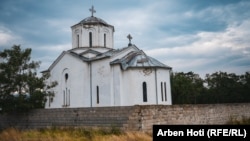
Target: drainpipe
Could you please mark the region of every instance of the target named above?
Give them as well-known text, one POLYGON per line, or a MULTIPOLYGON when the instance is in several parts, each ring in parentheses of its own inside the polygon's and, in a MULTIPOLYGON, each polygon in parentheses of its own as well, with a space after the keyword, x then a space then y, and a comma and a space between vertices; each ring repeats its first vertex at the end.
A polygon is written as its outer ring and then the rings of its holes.
POLYGON ((156 96, 156 103, 158 106, 158 97, 157 84, 157 68, 155 68, 155 82, 156 96))
POLYGON ((92 107, 92 65, 90 61, 89 64, 90 70, 89 68, 90 72, 90 107, 92 107))

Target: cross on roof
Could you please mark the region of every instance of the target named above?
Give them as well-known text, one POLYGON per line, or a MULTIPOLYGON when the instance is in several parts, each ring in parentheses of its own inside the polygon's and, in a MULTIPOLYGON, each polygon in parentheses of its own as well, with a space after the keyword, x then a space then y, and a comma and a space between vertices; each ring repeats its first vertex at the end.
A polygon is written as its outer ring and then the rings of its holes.
POLYGON ((132 36, 130 34, 126 37, 129 39, 129 44, 127 45, 131 46, 132 44, 131 45, 132 36))
POLYGON ((93 14, 96 13, 96 10, 94 10, 94 6, 92 5, 91 9, 88 10, 91 12, 91 16, 93 17, 93 14))
POLYGON ((126 37, 128 38, 130 43, 131 43, 132 37, 130 34, 126 37))

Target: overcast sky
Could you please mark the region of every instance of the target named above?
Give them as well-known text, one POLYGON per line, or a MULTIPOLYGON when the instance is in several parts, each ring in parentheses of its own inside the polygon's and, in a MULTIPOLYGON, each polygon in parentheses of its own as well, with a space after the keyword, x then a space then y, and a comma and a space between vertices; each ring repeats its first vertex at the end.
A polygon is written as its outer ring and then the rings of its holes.
POLYGON ((0 5, 0 52, 7 48, 11 48, 14 44, 19 45, 23 48, 32 48, 32 60, 38 61, 42 62, 40 70, 46 70, 60 54, 62 51, 71 49, 71 26, 79 22, 85 18, 91 16, 89 10, 93 4, 97 13, 93 14, 115 27, 114 39, 115 49, 126 47, 128 43, 127 34, 133 35, 132 43, 144 51, 150 56, 155 58, 167 65, 172 67, 174 72, 187 72, 192 71, 203 76, 207 73, 211 74, 217 71, 225 71, 229 73, 243 74, 250 70, 250 0, 118 0, 34 0, 1 0, 0 5))

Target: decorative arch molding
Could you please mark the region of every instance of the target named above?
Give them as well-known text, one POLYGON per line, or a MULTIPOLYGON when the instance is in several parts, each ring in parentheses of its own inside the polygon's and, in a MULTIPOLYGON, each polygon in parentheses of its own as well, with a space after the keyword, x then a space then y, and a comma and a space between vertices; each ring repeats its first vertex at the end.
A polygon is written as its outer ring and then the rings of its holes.
POLYGON ((92 32, 95 33, 96 31, 97 30, 93 27, 90 27, 89 29, 88 27, 86 31, 88 32, 92 32))
POLYGON ((101 43, 99 43, 105 47, 111 47, 113 46, 109 44, 112 42, 112 34, 108 28, 107 27, 103 27, 101 31, 103 33, 100 35, 101 43))
POLYGON ((102 32, 108 34, 111 32, 107 29, 109 28, 104 27, 103 29, 102 27, 102 32))
POLYGON ((78 30, 77 28, 75 31, 76 34, 79 34, 80 32, 79 28, 78 30))
POLYGON ((97 36, 96 29, 94 28, 88 28, 87 33, 87 38, 86 38, 88 41, 88 46, 91 47, 95 46, 96 42, 95 44, 96 40, 96 34, 97 36))

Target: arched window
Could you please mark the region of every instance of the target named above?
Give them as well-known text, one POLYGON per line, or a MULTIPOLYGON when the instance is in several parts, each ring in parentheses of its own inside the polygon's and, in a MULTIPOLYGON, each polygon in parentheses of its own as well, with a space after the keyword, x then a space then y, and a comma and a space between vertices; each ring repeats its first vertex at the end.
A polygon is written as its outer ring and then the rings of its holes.
POLYGON ((104 34, 104 47, 106 47, 106 34, 104 34))
POLYGON ((166 82, 161 82, 161 91, 162 101, 167 101, 167 89, 166 82))
POLYGON ((92 32, 89 32, 89 46, 92 47, 92 32))
POLYGON ((142 86, 143 92, 143 102, 147 102, 147 86, 146 82, 143 82, 142 86))
POLYGON ((63 69, 61 81, 62 89, 61 88, 63 96, 62 107, 69 107, 70 105, 70 87, 71 85, 70 80, 69 70, 68 68, 64 68, 66 69, 63 69))
POLYGON ((70 89, 66 88, 65 89, 64 91, 63 89, 63 107, 67 107, 70 106, 70 89))
POLYGON ((97 95, 96 94, 97 100, 97 104, 99 104, 99 86, 97 86, 96 89, 96 93, 97 95))
POLYGON ((166 82, 164 82, 164 87, 165 97, 165 101, 167 101, 167 93, 166 82))
POLYGON ((164 101, 163 86, 163 82, 161 82, 161 93, 162 101, 164 101))
POLYGON ((65 81, 67 82, 69 76, 68 73, 65 73, 65 81))

